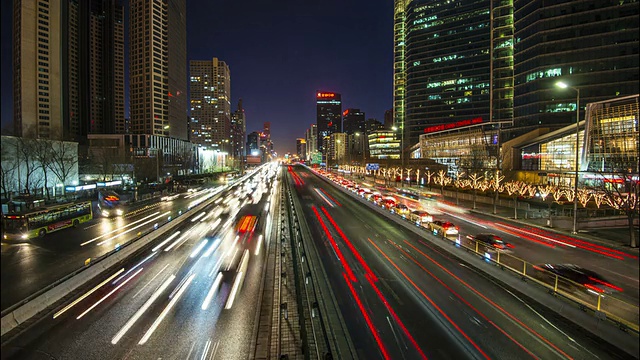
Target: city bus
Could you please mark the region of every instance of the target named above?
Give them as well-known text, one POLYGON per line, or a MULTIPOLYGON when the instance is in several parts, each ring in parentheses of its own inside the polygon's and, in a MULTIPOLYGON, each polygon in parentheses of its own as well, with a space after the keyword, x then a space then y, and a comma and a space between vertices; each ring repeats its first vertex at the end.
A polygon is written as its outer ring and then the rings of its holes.
POLYGON ((107 190, 102 191, 98 192, 98 207, 103 217, 110 217, 119 216, 123 215, 123 209, 121 208, 120 199, 119 195, 113 191, 107 190))
POLYGON ((93 218, 92 205, 91 201, 80 202, 57 205, 29 210, 24 212, 13 214, 5 214, 2 219, 4 235, 4 240, 24 240, 37 237, 42 237, 48 233, 70 227, 76 227, 80 224, 88 221, 93 218))

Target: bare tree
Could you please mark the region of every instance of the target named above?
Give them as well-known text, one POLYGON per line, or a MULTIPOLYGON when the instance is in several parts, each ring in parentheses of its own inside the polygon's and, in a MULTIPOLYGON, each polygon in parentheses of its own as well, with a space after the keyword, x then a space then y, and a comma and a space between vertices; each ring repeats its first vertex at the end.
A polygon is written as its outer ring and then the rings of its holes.
POLYGON ((33 141, 33 156, 36 161, 37 167, 41 172, 44 183, 44 189, 47 199, 50 199, 49 182, 49 174, 48 169, 53 157, 52 145, 51 141, 38 139, 33 141))
POLYGON ((19 164, 17 160, 17 151, 15 142, 3 141, 1 145, 0 172, 0 184, 2 193, 4 198, 9 198, 11 190, 13 187, 19 164))
POLYGON ((77 145, 76 143, 61 141, 54 141, 52 148, 52 154, 51 161, 49 164, 49 168, 63 185, 66 185, 69 178, 78 164, 77 145))
MULTIPOLYGON (((29 194, 35 193, 40 182, 41 178, 37 172, 39 168, 36 158, 36 146, 37 141, 38 140, 26 137, 19 137, 17 145, 17 153, 18 161, 21 166, 21 169, 24 169, 24 173, 21 172, 21 179, 18 180, 20 185, 22 184, 22 180, 24 180, 24 189, 28 195, 29 194)), ((19 194, 22 189, 19 189, 19 194)))
POLYGON ((481 181, 484 177, 476 173, 474 173, 469 176, 471 186, 473 189, 473 209, 476 209, 476 205, 477 191, 481 186, 481 181))
POLYGON ((632 178, 638 174, 622 173, 615 175, 613 182, 606 182, 603 175, 600 189, 606 203, 613 208, 622 212, 627 216, 630 239, 629 245, 633 248, 637 248, 637 231, 634 227, 634 220, 639 216, 640 210, 640 185, 637 179, 632 178))

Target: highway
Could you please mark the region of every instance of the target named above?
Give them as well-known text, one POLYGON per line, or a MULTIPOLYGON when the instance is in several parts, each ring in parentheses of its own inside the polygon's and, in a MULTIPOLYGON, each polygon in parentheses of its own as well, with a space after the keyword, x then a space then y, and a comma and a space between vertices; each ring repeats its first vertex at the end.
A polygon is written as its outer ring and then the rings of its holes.
POLYGON ((94 288, 89 287, 68 300, 67 306, 57 307, 46 319, 3 347, 3 358, 26 359, 40 359, 44 357, 63 359, 179 358, 184 359, 246 359, 252 352, 251 344, 254 334, 254 325, 265 261, 265 229, 267 214, 266 204, 271 195, 266 186, 258 185, 259 189, 251 191, 225 191, 220 199, 203 211, 193 214, 189 221, 154 241, 150 248, 137 257, 131 259, 94 288), (257 197, 257 192, 265 193, 257 197))
POLYGON ((561 358, 596 359, 627 358, 628 355, 583 331, 564 319, 498 285, 468 264, 460 261, 433 244, 443 240, 425 232, 425 236, 418 236, 389 220, 388 215, 378 213, 332 184, 320 178, 304 167, 297 166, 290 169, 290 177, 303 206, 303 211, 344 318, 360 358, 365 359, 416 359, 423 358, 446 359, 514 359, 533 358, 548 359, 561 358))
POLYGON ((185 193, 171 201, 157 201, 134 207, 121 217, 111 218, 102 217, 98 211, 94 211, 94 219, 75 228, 64 229, 47 235, 42 238, 37 238, 22 242, 2 242, 1 253, 1 278, 2 282, 1 309, 3 310, 26 298, 30 295, 84 266, 85 260, 97 258, 113 250, 116 244, 122 245, 136 238, 138 232, 144 233, 152 229, 155 223, 177 215, 179 211, 185 211, 193 200, 203 194, 185 193))

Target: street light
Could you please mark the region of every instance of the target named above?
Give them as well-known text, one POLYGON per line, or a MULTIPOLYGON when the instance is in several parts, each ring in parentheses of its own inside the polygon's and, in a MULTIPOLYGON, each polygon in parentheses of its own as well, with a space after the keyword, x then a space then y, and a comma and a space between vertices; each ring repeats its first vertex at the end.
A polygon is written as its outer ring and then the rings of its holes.
POLYGON ((579 170, 578 166, 579 154, 578 156, 579 148, 579 125, 580 97, 580 91, 578 88, 570 86, 562 81, 558 81, 555 85, 560 88, 564 89, 569 88, 575 91, 577 95, 576 100, 576 135, 575 158, 575 166, 574 189, 574 207, 573 226, 572 233, 577 235, 577 207, 578 201, 577 194, 578 190, 579 170))

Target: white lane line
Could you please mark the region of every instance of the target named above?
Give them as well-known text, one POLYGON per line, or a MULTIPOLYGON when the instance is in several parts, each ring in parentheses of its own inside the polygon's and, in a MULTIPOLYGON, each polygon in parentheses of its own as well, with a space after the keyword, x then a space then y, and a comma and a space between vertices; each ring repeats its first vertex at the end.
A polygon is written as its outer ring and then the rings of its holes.
POLYGON ((54 320, 56 318, 84 299, 88 296, 107 283, 124 271, 124 267, 117 272, 112 275, 108 278, 80 297, 70 304, 66 306, 61 310, 55 313, 53 316, 54 320))
POLYGON ((140 268, 133 274, 123 282, 111 291, 97 302, 76 318, 79 320, 81 318, 101 303, 118 290, 137 275, 144 269, 140 268))

